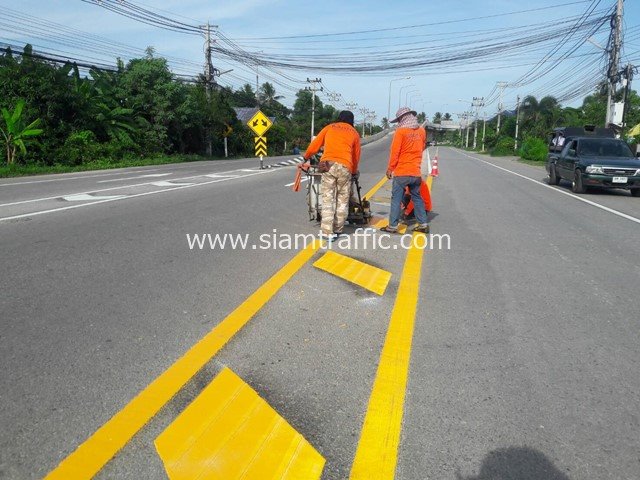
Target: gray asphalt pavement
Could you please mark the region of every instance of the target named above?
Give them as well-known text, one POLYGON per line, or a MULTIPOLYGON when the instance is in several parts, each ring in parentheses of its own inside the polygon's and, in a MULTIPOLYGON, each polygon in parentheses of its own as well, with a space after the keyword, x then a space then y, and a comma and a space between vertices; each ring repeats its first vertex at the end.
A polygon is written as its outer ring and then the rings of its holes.
MULTIPOLYGON (((428 250, 425 254, 396 479, 636 479, 640 477, 640 379, 640 337, 636 304, 640 272, 640 201, 623 192, 587 194, 574 198, 566 186, 544 186, 545 169, 440 147, 440 176, 433 185, 432 232, 451 235, 451 250, 428 250)), ((0 181, 0 240, 3 255, 0 336, 0 404, 0 479, 42 478, 295 255, 292 250, 190 250, 185 235, 196 233, 250 234, 253 239, 264 233, 317 233, 318 226, 307 219, 304 192, 291 192, 295 167, 256 170, 256 159, 174 165, 0 181)), ((244 379, 327 459, 324 479, 348 479, 406 252, 368 248, 344 253, 393 273, 386 294, 378 296, 312 267, 318 252, 129 444, 102 471, 97 478, 166 478, 152 441, 226 364, 244 379)), ((361 180, 365 192, 384 174, 389 144, 389 138, 364 146, 361 180)), ((375 213, 387 213, 388 184, 372 198, 375 213)))

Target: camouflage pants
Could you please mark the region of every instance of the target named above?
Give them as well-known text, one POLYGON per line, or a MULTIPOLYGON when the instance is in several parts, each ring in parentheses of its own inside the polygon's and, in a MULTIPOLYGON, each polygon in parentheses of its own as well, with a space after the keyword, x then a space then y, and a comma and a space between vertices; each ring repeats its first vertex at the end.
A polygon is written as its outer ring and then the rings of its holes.
POLYGON ((348 213, 351 184, 351 173, 347 168, 336 162, 331 167, 329 171, 322 174, 321 188, 322 204, 321 228, 323 233, 328 235, 342 232, 348 213))

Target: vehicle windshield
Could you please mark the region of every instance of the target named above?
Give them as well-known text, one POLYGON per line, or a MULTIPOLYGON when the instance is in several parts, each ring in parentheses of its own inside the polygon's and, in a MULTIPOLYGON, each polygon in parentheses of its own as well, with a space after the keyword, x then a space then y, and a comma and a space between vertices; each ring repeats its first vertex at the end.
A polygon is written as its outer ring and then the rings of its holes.
POLYGON ((620 140, 612 139, 585 139, 580 142, 579 149, 579 154, 587 156, 612 157, 634 158, 632 151, 626 143, 620 140))

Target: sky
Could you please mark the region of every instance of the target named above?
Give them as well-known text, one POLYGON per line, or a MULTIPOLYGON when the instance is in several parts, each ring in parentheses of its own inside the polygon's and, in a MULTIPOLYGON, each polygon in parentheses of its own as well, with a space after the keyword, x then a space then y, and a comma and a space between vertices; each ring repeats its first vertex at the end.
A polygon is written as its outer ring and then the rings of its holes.
MULTIPOLYGON (((264 58, 286 60, 305 67, 298 69, 268 67, 214 56, 213 63, 220 71, 233 70, 217 79, 219 83, 236 88, 247 82, 255 85, 256 70, 260 80, 273 82, 285 105, 292 106, 298 89, 308 86, 306 78, 321 78, 324 91, 318 95, 324 103, 330 103, 329 91, 341 94, 334 104, 339 110, 351 103, 359 116, 363 108, 376 113, 376 124, 390 112, 392 118, 399 105, 407 105, 432 117, 436 111, 458 114, 469 111, 473 97, 485 98, 485 105, 478 107, 480 114, 493 115, 499 107, 497 82, 510 82, 504 90, 504 109, 514 108, 517 95, 561 95, 570 83, 582 92, 591 89, 604 75, 608 26, 604 27, 584 43, 587 34, 579 31, 513 50, 502 50, 510 42, 540 38, 554 30, 566 34, 582 13, 592 8, 597 12, 614 6, 615 1, 539 0, 390 1, 328 0, 321 2, 300 2, 289 0, 236 0, 232 1, 194 0, 131 0, 134 4, 191 25, 213 24, 215 37, 218 31, 246 51, 264 58), (439 63, 404 69, 394 66, 403 59, 420 62, 439 59, 439 63), (465 59, 465 53, 481 46, 495 50, 491 56, 465 59), (354 71, 363 62, 372 67, 366 72, 354 71), (340 72, 321 71, 328 67, 340 67, 340 72), (462 58, 453 64, 450 60, 454 54, 462 58), (536 64, 536 69, 521 81, 536 64), (568 41, 559 49, 561 40, 568 41)), ((126 51, 128 56, 141 56, 146 46, 154 46, 157 56, 167 57, 174 72, 190 76, 202 72, 204 37, 169 31, 141 23, 80 0, 22 0, 18 3, 0 0, 0 42, 19 44, 29 42, 41 50, 115 65, 115 52, 126 51), (86 38, 91 38, 104 48, 82 46, 86 38)), ((623 62, 640 63, 640 2, 625 1, 623 62)), ((562 102, 571 106, 580 104, 584 94, 562 102)))

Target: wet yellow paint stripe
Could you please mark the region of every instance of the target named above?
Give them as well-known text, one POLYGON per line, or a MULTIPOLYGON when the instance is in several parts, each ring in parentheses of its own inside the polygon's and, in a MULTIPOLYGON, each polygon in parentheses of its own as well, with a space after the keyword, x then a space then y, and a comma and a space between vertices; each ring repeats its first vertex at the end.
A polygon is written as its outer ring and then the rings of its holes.
MULTIPOLYGON (((389 222, 387 217, 383 219, 379 219, 373 223, 373 227, 379 229, 383 227, 388 225, 389 222)), ((399 223, 397 229, 398 227, 398 229, 397 233, 401 234, 405 234, 407 230, 408 226, 404 224, 400 223, 399 223)))
POLYGON ((45 477, 46 480, 65 480, 90 479, 99 472, 102 468, 210 359, 225 345, 314 254, 321 246, 317 241, 300 252, 232 312, 204 337, 109 420, 45 477))
POLYGON ((379 295, 383 295, 391 277, 392 273, 332 251, 328 251, 312 265, 316 267, 362 287, 379 295))
MULTIPOLYGON (((413 332, 418 300, 423 254, 423 249, 419 249, 413 243, 407 254, 385 342, 383 347, 366 414, 350 475, 350 480, 394 480, 395 474, 403 414, 405 393, 408 376, 413 332)), ((413 235, 414 242, 419 233, 413 235)))
POLYGON ((190 480, 204 478, 214 480, 299 480, 314 480, 320 478, 326 460, 292 427, 247 384, 230 369, 225 368, 177 418, 154 442, 170 480, 190 480))
POLYGON ((367 192, 364 196, 364 198, 369 199, 385 184, 388 180, 388 179, 385 175, 382 179, 367 192))

